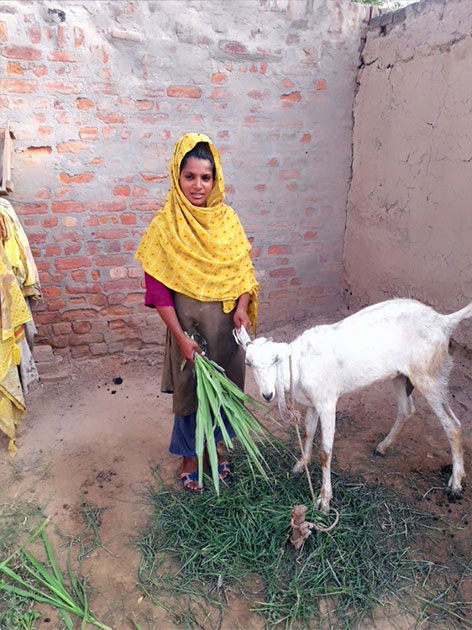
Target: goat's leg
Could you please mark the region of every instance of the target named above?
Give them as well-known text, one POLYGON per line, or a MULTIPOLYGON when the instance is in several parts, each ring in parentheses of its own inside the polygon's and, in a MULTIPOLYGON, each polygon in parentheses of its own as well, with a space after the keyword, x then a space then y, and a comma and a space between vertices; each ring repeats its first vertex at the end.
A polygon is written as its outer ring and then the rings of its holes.
POLYGON ((389 433, 377 446, 375 450, 377 454, 384 455, 389 447, 396 441, 401 431, 409 417, 415 412, 411 391, 407 396, 407 387, 408 379, 403 374, 393 379, 393 384, 397 399, 397 417, 389 433))
MULTIPOLYGON (((311 460, 314 436, 316 432, 319 417, 317 412, 314 408, 310 407, 307 410, 305 421, 305 439, 303 451, 305 460, 308 464, 311 460)), ((294 465, 292 472, 295 475, 303 474, 304 468, 304 462, 303 457, 294 465)))
POLYGON ((462 479, 465 475, 463 457, 463 449, 461 423, 455 415, 449 405, 446 394, 444 384, 441 380, 429 378, 418 386, 440 422, 446 434, 450 445, 452 456, 452 474, 448 483, 448 487, 452 493, 460 495, 462 488, 462 479))
POLYGON ((321 435, 320 460, 322 468, 322 485, 320 494, 317 500, 317 505, 323 512, 328 513, 330 508, 330 501, 332 496, 331 475, 331 463, 333 446, 335 429, 336 407, 336 401, 329 403, 323 406, 319 413, 321 425, 321 435))

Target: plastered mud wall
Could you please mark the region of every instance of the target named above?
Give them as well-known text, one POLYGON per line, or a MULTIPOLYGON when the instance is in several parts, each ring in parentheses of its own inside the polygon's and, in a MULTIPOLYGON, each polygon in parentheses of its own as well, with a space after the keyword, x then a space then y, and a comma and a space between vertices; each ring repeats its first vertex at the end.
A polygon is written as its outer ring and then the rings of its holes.
POLYGON ((164 201, 169 182, 168 167, 174 141, 188 130, 208 133, 221 151, 228 202, 235 207, 253 244, 253 259, 261 285, 260 329, 334 310, 342 300, 342 251, 351 163, 352 111, 361 37, 365 30, 370 8, 343 0, 177 0, 43 1, 2 0, 0 7, 0 120, 9 119, 16 132, 13 159, 14 192, 9 197, 24 224, 40 270, 44 300, 36 306, 38 340, 52 345, 56 353, 82 357, 149 349, 162 342, 162 332, 157 314, 143 307, 142 272, 132 258, 142 233, 164 201))
MULTIPOLYGON (((398 12, 373 19, 367 35, 354 110, 353 163, 352 183, 349 194, 344 259, 346 300, 352 308, 395 296, 417 298, 445 312, 460 308, 472 300, 472 4, 469 0, 424 0, 398 12)), ((472 329, 463 323, 459 335, 472 347, 472 329)))

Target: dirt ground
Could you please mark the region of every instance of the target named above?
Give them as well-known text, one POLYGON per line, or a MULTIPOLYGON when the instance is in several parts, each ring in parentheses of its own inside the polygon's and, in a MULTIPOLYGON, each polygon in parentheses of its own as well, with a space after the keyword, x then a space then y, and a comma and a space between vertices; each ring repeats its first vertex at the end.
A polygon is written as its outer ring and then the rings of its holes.
MULTIPOLYGON (((81 507, 84 502, 104 509, 101 515, 100 539, 104 546, 93 551, 82 560, 81 573, 88 575, 91 592, 91 608, 100 620, 116 630, 142 629, 169 630, 177 627, 164 609, 149 602, 137 585, 139 553, 132 542, 144 528, 150 516, 150 508, 143 499, 143 492, 152 478, 151 468, 158 463, 164 479, 175 480, 176 493, 182 491, 177 480, 179 460, 168 453, 171 426, 171 398, 159 392, 160 367, 137 358, 123 363, 121 356, 93 361, 76 361, 69 366, 70 378, 65 382, 35 387, 27 396, 28 414, 18 433, 18 455, 11 459, 6 452, 6 440, 0 440, 0 467, 3 483, 0 493, 0 503, 5 505, 20 500, 39 504, 53 519, 48 531, 58 530, 62 535, 77 535, 84 529, 81 507), (119 385, 113 379, 123 379, 119 385)), ((450 464, 450 453, 444 433, 433 415, 419 395, 415 400, 417 413, 404 430, 399 442, 384 458, 372 457, 373 448, 387 432, 395 416, 395 402, 391 384, 385 383, 344 398, 337 407, 341 414, 335 437, 334 466, 390 484, 418 502, 419 506, 462 525, 456 535, 472 550, 472 518, 464 528, 464 515, 471 515, 472 497, 470 482, 460 503, 449 503, 442 490, 447 480, 443 469, 450 464)), ((470 479, 472 456, 472 356, 456 347, 454 368, 451 378, 452 407, 463 423, 466 470, 470 479)), ((226 612, 220 627, 224 630, 240 628, 255 630, 264 628, 262 618, 250 613, 246 603, 235 600, 226 612)), ((373 628, 411 628, 415 623, 406 616, 383 618, 381 613, 373 628)), ((290 341, 305 327, 300 324, 279 329, 271 333, 276 340, 290 341)), ((48 610, 35 626, 41 630, 61 627, 48 610)), ((253 381, 248 374, 247 392, 258 397, 253 381)), ((472 600, 472 587, 469 583, 468 599, 472 600)), ((62 547, 59 557, 67 555, 62 547)))

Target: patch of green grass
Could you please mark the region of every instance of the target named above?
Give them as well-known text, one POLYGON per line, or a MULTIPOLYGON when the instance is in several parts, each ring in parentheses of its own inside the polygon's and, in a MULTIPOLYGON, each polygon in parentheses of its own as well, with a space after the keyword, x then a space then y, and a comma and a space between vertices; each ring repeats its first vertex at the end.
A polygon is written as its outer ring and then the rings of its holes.
MULTIPOLYGON (((198 496, 176 490, 160 482, 158 488, 150 489, 147 497, 154 510, 152 522, 137 544, 143 554, 138 578, 144 590, 158 605, 163 605, 176 622, 182 622, 182 612, 162 602, 164 596, 181 598, 185 594, 183 609, 188 610, 188 602, 198 602, 223 614, 228 591, 236 591, 251 602, 252 609, 264 617, 268 627, 292 628, 320 626, 355 629, 377 605, 412 602, 416 611, 421 607, 429 617, 440 610, 451 625, 468 622, 459 588, 451 600, 448 593, 441 594, 433 584, 438 567, 423 557, 419 550, 423 538, 434 537, 438 519, 415 508, 385 486, 369 484, 353 477, 333 474, 333 506, 340 512, 340 522, 329 534, 313 532, 298 553, 289 544, 291 511, 296 504, 308 505, 307 520, 329 525, 330 519, 312 511, 306 477, 294 478, 289 472, 293 463, 289 454, 266 448, 264 455, 273 473, 273 483, 269 484, 251 469, 244 455, 237 452, 232 458, 233 482, 222 490, 219 497, 210 489, 198 496)), ((315 487, 320 487, 318 469, 315 463, 311 472, 315 487)), ((218 627, 203 624, 201 615, 195 615, 194 627, 218 627)))
MULTIPOLYGON (((5 558, 17 547, 19 538, 25 537, 35 529, 44 516, 37 505, 19 498, 14 501, 5 501, 0 504, 0 561, 5 558)), ((29 598, 18 595, 6 593, 0 590, 0 629, 5 630, 34 630, 36 620, 40 615, 32 609, 34 602, 29 598)))

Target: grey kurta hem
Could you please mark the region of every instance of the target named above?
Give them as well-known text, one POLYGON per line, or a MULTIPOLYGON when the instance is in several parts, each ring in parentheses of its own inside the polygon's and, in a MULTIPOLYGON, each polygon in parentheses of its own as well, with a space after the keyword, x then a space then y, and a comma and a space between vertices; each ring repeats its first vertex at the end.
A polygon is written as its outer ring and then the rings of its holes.
MULTIPOLYGON (((207 343, 206 355, 223 368, 230 379, 243 390, 245 371, 243 349, 235 343, 232 333, 234 327, 233 316, 234 311, 225 314, 221 302, 201 302, 179 293, 174 293, 173 296, 176 313, 183 330, 190 335, 196 333, 205 339, 207 343)), ((161 386, 161 392, 173 393, 173 413, 180 416, 185 416, 197 412, 196 381, 193 368, 188 361, 181 371, 182 357, 179 347, 172 334, 167 330, 166 344, 161 386)))

